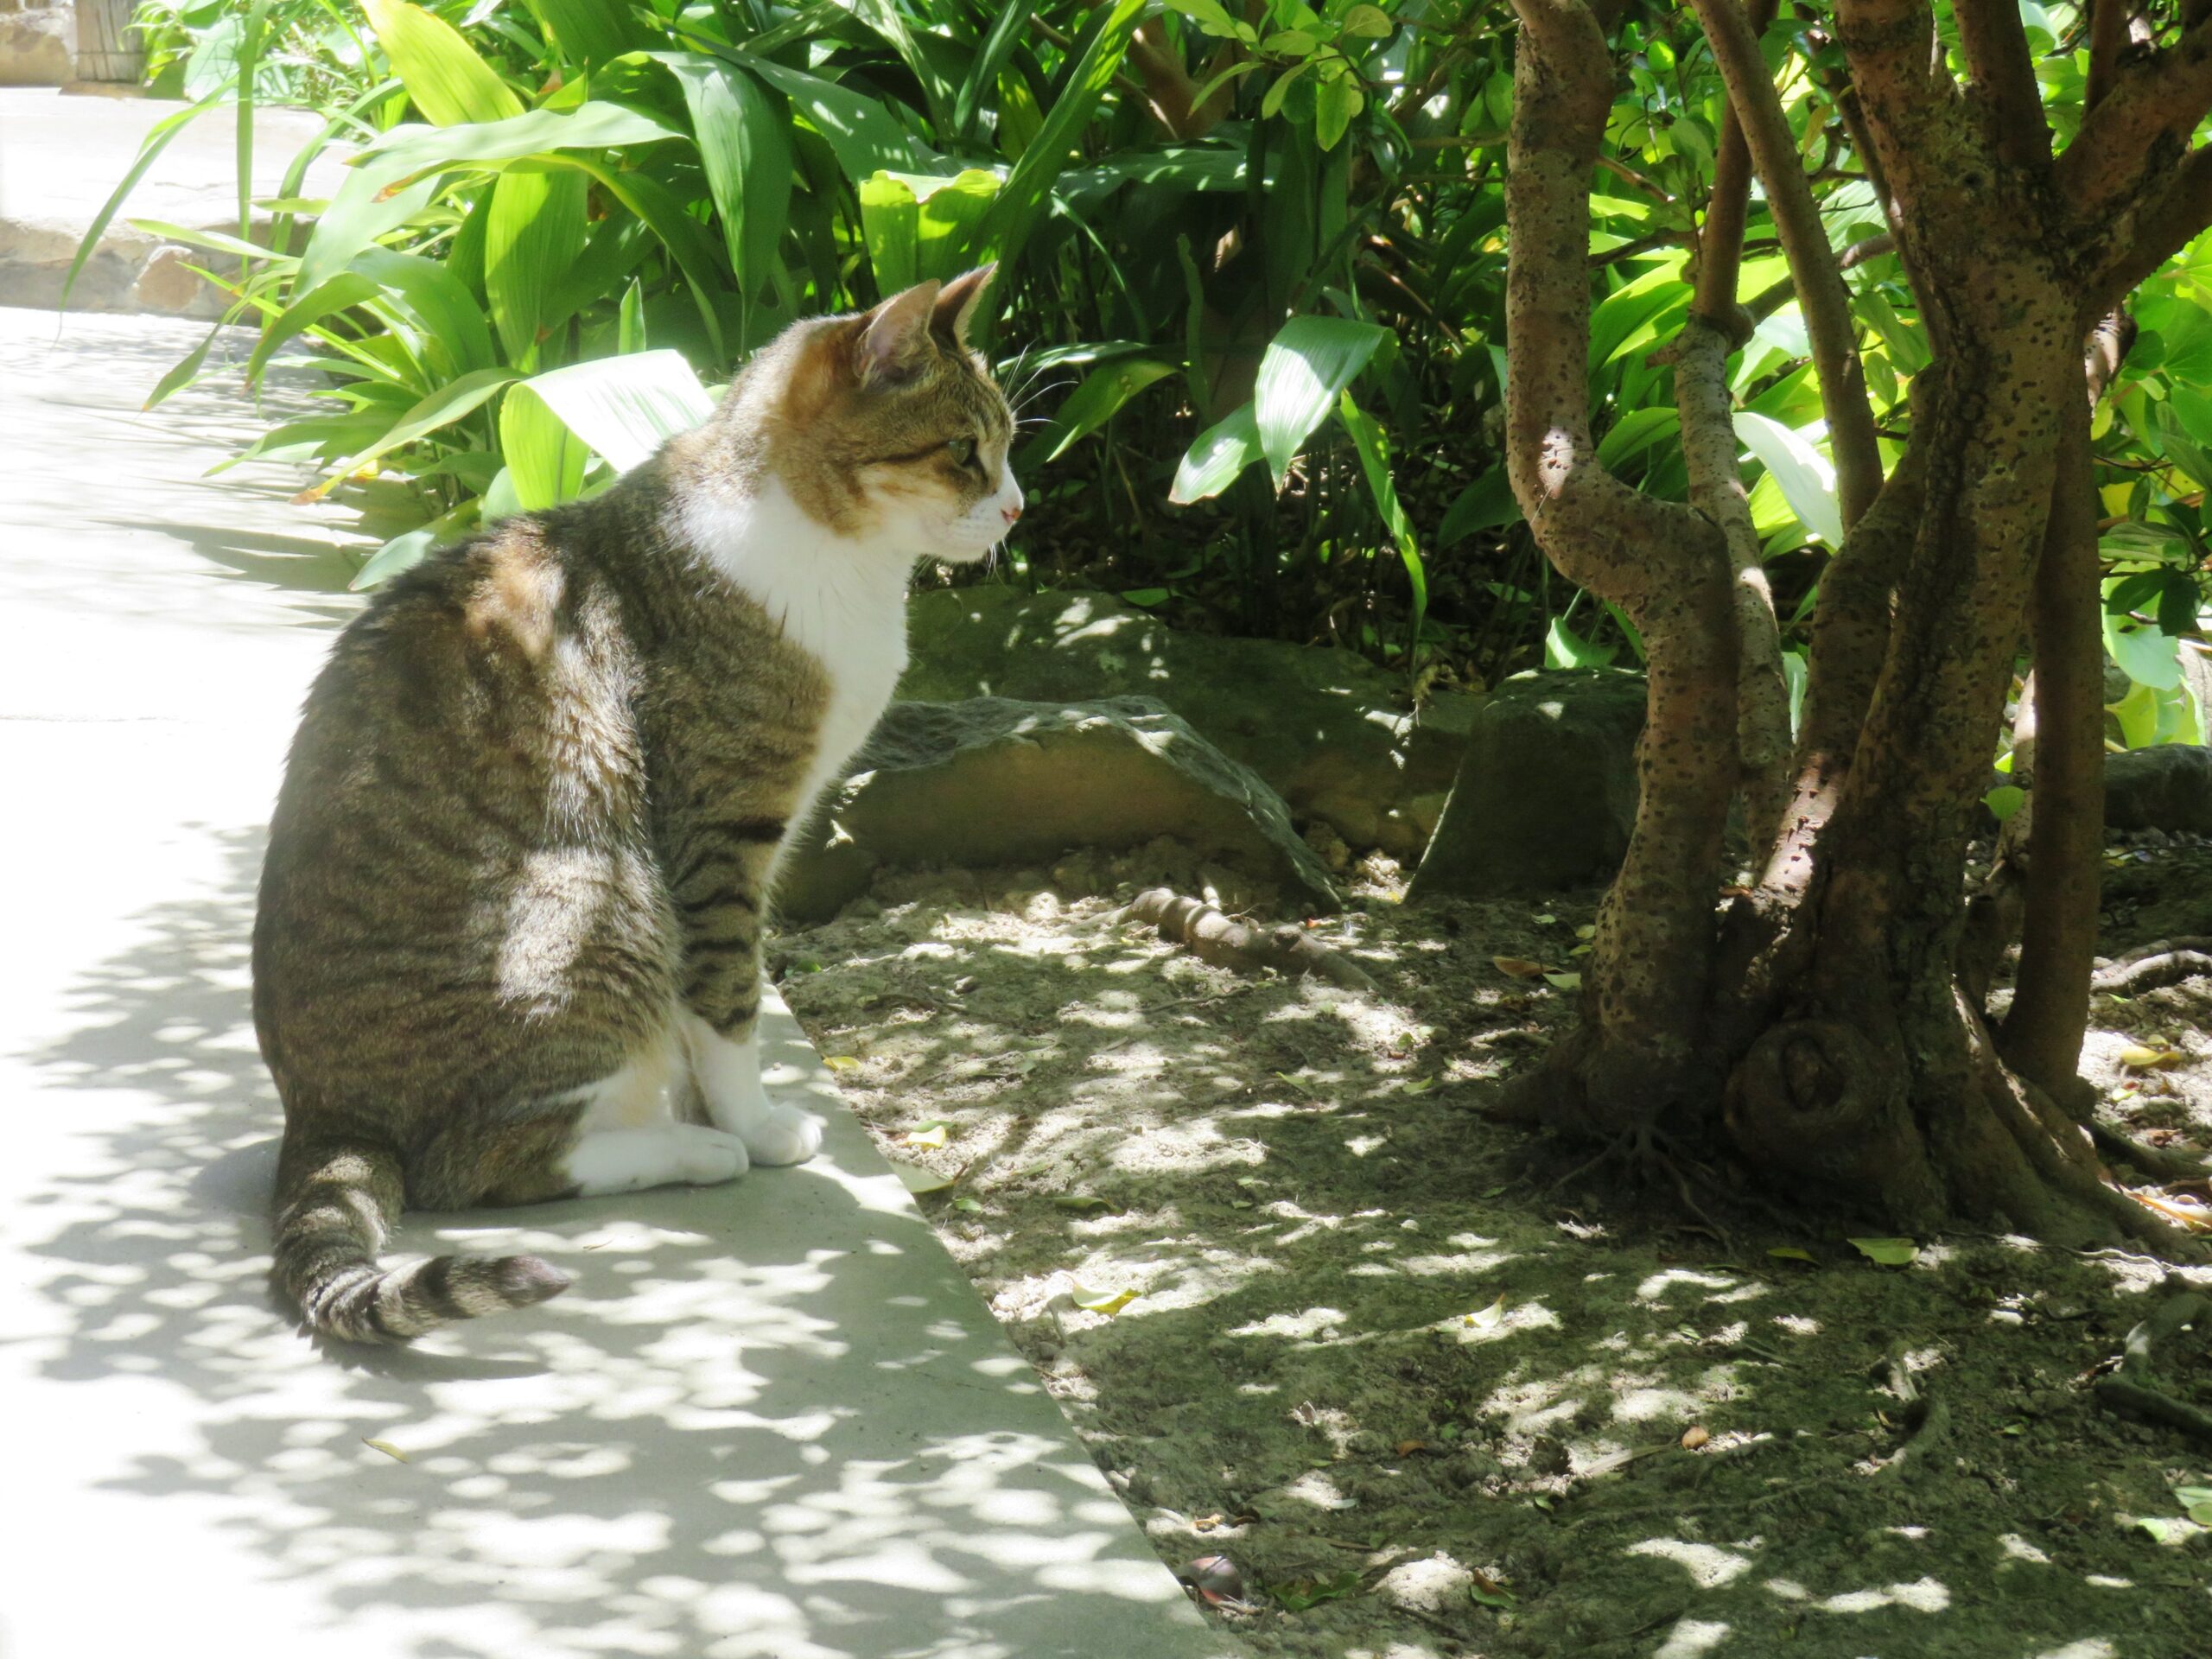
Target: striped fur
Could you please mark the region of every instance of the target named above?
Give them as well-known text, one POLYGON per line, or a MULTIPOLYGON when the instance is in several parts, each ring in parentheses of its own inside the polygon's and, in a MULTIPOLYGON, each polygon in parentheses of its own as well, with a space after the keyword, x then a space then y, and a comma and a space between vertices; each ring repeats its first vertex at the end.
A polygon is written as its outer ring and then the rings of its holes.
POLYGON ((342 635, 309 695, 272 823, 254 939, 256 1029, 287 1113, 276 1205, 275 1284, 314 1332, 347 1341, 406 1341, 442 1323, 547 1300, 570 1281, 537 1257, 442 1257, 383 1269, 377 1260, 399 1210, 515 1204, 731 1174, 811 1154, 820 1125, 761 1093, 756 1051, 760 944, 777 861, 880 713, 905 662, 904 594, 914 556, 977 559, 1004 535, 1020 504, 1005 461, 1011 421, 960 332, 988 272, 944 288, 925 283, 864 315, 798 325, 754 359, 711 419, 594 500, 509 520, 395 579, 342 635))

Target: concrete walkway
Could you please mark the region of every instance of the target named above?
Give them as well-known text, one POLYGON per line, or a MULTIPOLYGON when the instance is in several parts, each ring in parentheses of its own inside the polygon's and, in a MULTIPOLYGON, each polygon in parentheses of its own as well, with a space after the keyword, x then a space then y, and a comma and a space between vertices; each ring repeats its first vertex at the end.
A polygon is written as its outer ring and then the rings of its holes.
MULTIPOLYGON (((60 92, 52 88, 0 87, 0 305, 50 307, 57 303, 68 266, 99 209, 130 170, 149 130, 188 105, 170 100, 60 92)), ((228 105, 206 111, 181 130, 130 194, 105 232, 71 293, 71 309, 219 316, 224 297, 188 268, 194 264, 220 270, 222 258, 131 226, 131 219, 237 235, 236 110, 228 105)), ((304 110, 264 106, 254 111, 253 195, 275 197, 295 156, 322 130, 322 120, 304 110)), ((301 188, 309 197, 327 198, 343 180, 342 158, 353 147, 340 143, 325 151, 310 168, 301 188)))
POLYGON ((354 601, 334 526, 285 501, 287 480, 200 474, 255 429, 251 410, 206 385, 143 416, 146 389, 200 334, 188 322, 0 314, 0 767, 6 950, 0 961, 0 1084, 9 1129, 0 1180, 0 1656, 39 1659, 187 1650, 338 1659, 849 1659, 1218 1656, 1236 1645, 1207 1630, 833 1090, 817 1057, 780 1008, 772 1026, 779 1086, 826 1112, 832 1128, 821 1160, 722 1188, 411 1222, 409 1248, 539 1250, 579 1275, 577 1288, 543 1308, 438 1334, 414 1352, 318 1353, 268 1300, 264 1212, 280 1116, 249 1023, 247 943, 264 824, 302 688, 354 601))

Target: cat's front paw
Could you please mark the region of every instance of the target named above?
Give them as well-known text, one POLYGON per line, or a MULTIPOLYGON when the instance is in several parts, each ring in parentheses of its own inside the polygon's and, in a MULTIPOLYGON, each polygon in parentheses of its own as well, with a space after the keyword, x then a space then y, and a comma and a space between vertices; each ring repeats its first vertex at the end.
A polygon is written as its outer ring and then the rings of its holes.
POLYGON ((808 1111, 792 1106, 772 1104, 740 1134, 753 1164, 779 1166, 796 1164, 810 1159, 821 1147, 824 1127, 822 1120, 808 1111))

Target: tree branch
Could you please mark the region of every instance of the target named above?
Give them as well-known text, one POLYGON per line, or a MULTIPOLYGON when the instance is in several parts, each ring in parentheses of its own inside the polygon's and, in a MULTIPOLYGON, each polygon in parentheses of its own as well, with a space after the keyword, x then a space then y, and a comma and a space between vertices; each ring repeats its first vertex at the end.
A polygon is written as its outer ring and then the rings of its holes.
POLYGON ((1796 288, 1819 379, 1837 468, 1839 497, 1847 528, 1862 516, 1881 489, 1882 467, 1846 287, 1815 203, 1750 16, 1737 0, 1694 0, 1765 194, 1796 288))
POLYGON ((2115 257, 2095 287, 2085 308, 2085 318, 2101 317, 2122 303, 2129 294, 2207 228, 2212 226, 2212 145, 2202 145, 2188 152, 2172 171, 2166 183, 2135 216, 2133 241, 2115 257))
POLYGON ((1623 607, 1643 635, 1649 656, 1649 715, 1637 752, 1641 795, 1628 855, 1604 906, 1585 981, 1588 1054, 1582 1081, 1601 1115, 1653 1111, 1684 1095, 1695 1065, 1713 947, 1713 895, 1728 801, 1737 781, 1734 744, 1737 640, 1725 543, 1719 530, 1689 507, 1655 500, 1624 486, 1599 466, 1591 436, 1587 374, 1591 294, 1587 252, 1589 184, 1612 100, 1612 63, 1596 16, 1581 0, 1515 0, 1522 29, 1516 59, 1514 111, 1510 145, 1507 328, 1513 343, 1507 390, 1506 451, 1510 482, 1538 543, 1565 575, 1623 607))
POLYGON ((2138 197, 2146 176, 2181 153, 2212 102, 2212 20, 2195 25, 2174 45, 2143 59, 2119 65, 2101 100, 2086 114, 2078 134, 2057 161, 2056 184, 2077 224, 2100 232, 2138 197))
MULTIPOLYGON (((1698 247, 1697 283, 1691 313, 1732 329, 1752 168, 1740 120, 1732 103, 1725 107, 1721 135, 1716 155, 1714 181, 1698 247)), ((1753 34, 1761 35, 1771 23, 1777 10, 1776 0, 1745 0, 1753 34)))
POLYGON ((1969 94, 1979 98, 1988 107, 1999 159, 2014 168, 2039 168, 2050 161, 2051 143, 2018 0, 1955 0, 1954 10, 1970 77, 1969 94))
POLYGON ((2120 55, 2129 41, 2128 13, 2130 0, 2087 0, 2090 9, 2088 35, 2089 62, 2085 92, 2085 108, 2094 109, 2106 99, 2118 70, 2120 55))

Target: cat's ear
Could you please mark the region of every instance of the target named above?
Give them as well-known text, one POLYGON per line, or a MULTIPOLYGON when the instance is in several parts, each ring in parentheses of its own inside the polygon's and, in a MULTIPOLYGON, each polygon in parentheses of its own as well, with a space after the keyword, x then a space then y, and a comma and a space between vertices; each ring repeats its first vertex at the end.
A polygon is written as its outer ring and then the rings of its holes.
POLYGON ((855 344, 855 372, 861 385, 868 390, 895 385, 911 378, 931 353, 927 337, 941 285, 934 280, 921 283, 881 302, 860 320, 855 344))
POLYGON ((982 296, 995 276, 996 262, 965 272, 944 286, 936 299, 931 325, 939 334, 966 348, 969 327, 982 296))

